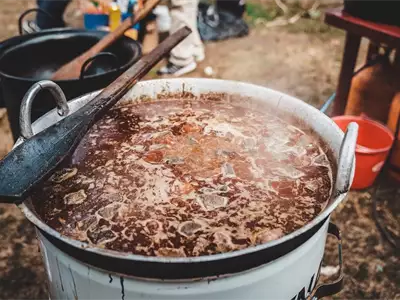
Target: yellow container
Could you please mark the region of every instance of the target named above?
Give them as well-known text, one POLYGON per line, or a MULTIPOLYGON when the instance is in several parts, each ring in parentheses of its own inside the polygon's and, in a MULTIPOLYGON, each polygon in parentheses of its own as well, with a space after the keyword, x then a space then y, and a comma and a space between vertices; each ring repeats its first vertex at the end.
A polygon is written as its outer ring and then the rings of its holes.
POLYGON ((110 31, 113 31, 120 25, 121 21, 121 11, 118 5, 114 2, 112 2, 109 7, 109 25, 110 31))

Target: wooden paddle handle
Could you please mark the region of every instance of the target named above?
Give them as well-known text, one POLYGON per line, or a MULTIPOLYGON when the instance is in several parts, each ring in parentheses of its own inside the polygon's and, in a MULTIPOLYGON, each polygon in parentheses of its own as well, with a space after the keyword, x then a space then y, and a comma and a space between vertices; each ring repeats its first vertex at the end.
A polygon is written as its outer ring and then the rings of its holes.
POLYGON ((180 29, 168 37, 162 42, 152 51, 148 54, 144 56, 136 63, 126 71, 86 105, 82 109, 82 110, 86 116, 93 116, 94 121, 102 117, 107 110, 111 107, 125 94, 144 76, 165 56, 177 45, 188 36, 192 32, 190 28, 185 26, 180 29))
POLYGON ((53 80, 62 80, 75 79, 79 77, 83 63, 93 56, 99 53, 113 43, 120 37, 129 29, 149 14, 153 10, 155 6, 159 4, 160 0, 148 0, 143 8, 132 18, 128 18, 121 23, 114 31, 109 33, 102 39, 97 43, 85 52, 68 63, 64 65, 53 74, 51 78, 53 80))
POLYGON ((30 193, 32 189, 48 177, 62 161, 72 153, 90 127, 100 118, 131 89, 133 85, 137 82, 169 52, 192 32, 188 27, 183 27, 167 38, 149 54, 143 57, 135 64, 107 87, 98 95, 88 103, 75 112, 62 119, 62 120, 31 137, 15 148, 0 162, 0 202, 19 203, 30 193))

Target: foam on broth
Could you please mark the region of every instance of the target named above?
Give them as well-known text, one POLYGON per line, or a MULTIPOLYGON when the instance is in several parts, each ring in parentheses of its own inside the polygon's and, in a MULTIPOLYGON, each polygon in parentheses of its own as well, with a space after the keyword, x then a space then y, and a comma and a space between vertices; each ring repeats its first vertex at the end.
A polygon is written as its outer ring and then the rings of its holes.
POLYGON ((326 205, 332 190, 332 165, 326 153, 326 146, 310 129, 292 116, 283 115, 273 108, 249 99, 225 94, 210 94, 197 97, 170 95, 161 99, 122 105, 113 109, 88 132, 70 160, 51 177, 32 197, 35 208, 45 222, 64 235, 102 247, 115 250, 151 256, 200 256, 231 251, 267 242, 281 237, 303 226, 317 216, 326 205))

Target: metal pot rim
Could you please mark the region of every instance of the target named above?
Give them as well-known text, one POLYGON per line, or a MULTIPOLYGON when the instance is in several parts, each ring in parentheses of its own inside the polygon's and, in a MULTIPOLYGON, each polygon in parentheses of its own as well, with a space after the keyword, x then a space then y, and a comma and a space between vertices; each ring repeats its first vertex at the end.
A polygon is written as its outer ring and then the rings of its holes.
MULTIPOLYGON (((159 257, 139 255, 115 251, 92 246, 88 244, 65 236, 53 229, 45 223, 24 203, 19 206, 27 218, 39 229, 73 247, 104 256, 112 258, 134 260, 134 261, 154 263, 194 263, 209 262, 242 256, 270 248, 286 242, 307 232, 328 218, 332 212, 346 196, 347 191, 345 191, 334 198, 321 213, 310 222, 297 230, 278 239, 259 245, 248 247, 244 249, 225 253, 194 257, 159 257)), ((266 92, 266 94, 271 93, 279 94, 283 97, 290 99, 291 101, 317 115, 331 125, 331 129, 335 131, 335 134, 343 138, 344 134, 332 120, 317 109, 296 98, 268 88, 249 83, 228 80, 197 78, 177 78, 173 79, 162 79, 143 81, 138 83, 137 85, 153 83, 153 84, 168 87, 170 83, 182 83, 186 92, 187 90, 186 83, 195 85, 200 82, 207 84, 207 83, 216 82, 222 84, 240 84, 243 88, 252 89, 256 89, 266 92)), ((71 101, 89 97, 90 99, 101 92, 96 91, 71 100, 71 101)), ((39 122, 54 111, 50 111, 35 122, 39 122)), ((354 162, 350 173, 352 178, 354 174, 354 162)), ((17 146, 21 141, 21 138, 16 143, 17 146)))

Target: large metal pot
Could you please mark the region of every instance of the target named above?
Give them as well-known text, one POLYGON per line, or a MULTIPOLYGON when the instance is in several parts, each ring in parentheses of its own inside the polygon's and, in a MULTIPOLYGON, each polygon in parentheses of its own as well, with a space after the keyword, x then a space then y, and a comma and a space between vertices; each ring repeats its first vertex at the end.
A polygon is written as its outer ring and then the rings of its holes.
MULTIPOLYGON (((149 257, 124 253, 98 248, 62 235, 43 223, 35 212, 29 198, 20 206, 27 218, 36 226, 42 254, 48 274, 51 298, 107 299, 123 298, 133 299, 304 299, 308 296, 318 298, 335 293, 341 288, 343 277, 341 273, 337 281, 326 285, 318 285, 319 270, 323 256, 327 232, 338 237, 340 256, 341 250, 339 230, 329 222, 331 212, 345 197, 351 183, 354 171, 354 156, 357 134, 357 125, 352 123, 345 135, 328 117, 316 109, 297 99, 270 89, 246 83, 208 79, 173 79, 140 82, 130 90, 120 103, 127 103, 149 97, 153 98, 162 93, 190 92, 194 94, 213 92, 222 92, 250 97, 273 104, 280 110, 294 114, 310 125, 325 141, 331 149, 337 164, 337 172, 334 190, 328 205, 315 219, 298 230, 279 239, 260 245, 224 254, 186 258, 149 257)), ((62 118, 53 110, 42 117, 32 124, 33 133, 39 132, 62 118)), ((29 112, 29 104, 33 99, 26 96, 22 111, 21 122, 24 134, 28 134, 31 124, 26 122, 29 112)), ((99 92, 95 92, 70 101, 68 105, 72 113, 91 99, 99 92)), ((53 89, 55 85, 47 84, 48 88, 53 89)), ((19 139, 17 144, 24 140, 19 139)))
MULTIPOLYGON (((34 83, 50 77, 51 73, 98 42, 108 32, 98 31, 90 31, 78 29, 57 29, 13 38, 2 43, 6 49, 2 51, 0 46, 0 61, 1 97, 7 109, 14 139, 20 135, 18 123, 21 100, 26 92, 34 83)), ((80 78, 68 80, 57 81, 68 99, 103 88, 108 85, 140 58, 141 54, 140 45, 135 41, 127 37, 122 37, 109 47, 100 55, 88 60, 88 63, 93 62, 89 67, 86 63, 82 69, 80 78)), ((39 95, 42 99, 36 102, 32 109, 32 116, 34 120, 55 107, 49 92, 44 92, 39 95)))

